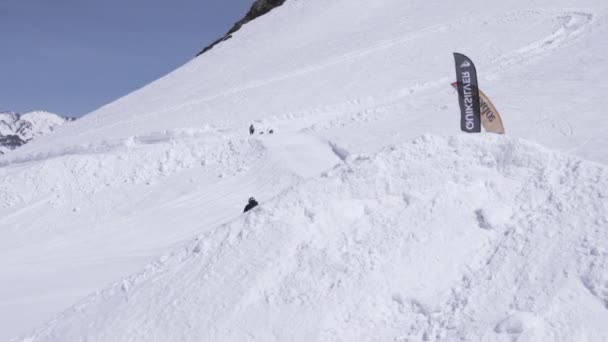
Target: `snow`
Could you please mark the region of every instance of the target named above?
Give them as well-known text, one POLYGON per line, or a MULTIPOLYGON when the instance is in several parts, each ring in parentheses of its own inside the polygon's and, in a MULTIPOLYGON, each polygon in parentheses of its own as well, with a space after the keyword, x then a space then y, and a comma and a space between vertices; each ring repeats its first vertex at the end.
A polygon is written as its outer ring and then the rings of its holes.
POLYGON ((600 200, 608 187, 608 172, 604 166, 555 153, 521 140, 495 136, 457 137, 424 136, 407 144, 397 145, 372 156, 360 156, 272 199, 245 217, 212 229, 187 245, 153 263, 141 272, 89 297, 29 338, 33 341, 93 340, 226 341, 261 340, 269 341, 348 340, 479 340, 506 334, 520 336, 522 340, 575 339, 579 336, 608 337, 606 283, 608 252, 600 241, 606 242, 605 223, 596 221, 608 212, 608 202, 600 200), (568 310, 568 321, 585 323, 552 326, 551 321, 560 319, 573 291, 587 302, 590 312, 568 310), (585 215, 576 215, 585 207, 585 215), (504 211, 489 208, 505 207, 504 211))
MULTIPOLYGON (((481 85, 503 114, 510 133, 534 140, 542 139, 545 145, 562 149, 574 149, 577 154, 598 161, 607 161, 606 152, 585 145, 590 138, 593 146, 605 142, 606 119, 595 114, 607 100, 603 97, 607 75, 604 32, 606 6, 597 0, 579 2, 563 1, 563 5, 548 1, 540 2, 532 8, 520 0, 478 7, 475 1, 443 5, 442 11, 431 9, 422 2, 383 1, 373 5, 361 0, 326 3, 319 0, 290 1, 238 32, 232 39, 163 78, 126 97, 104 107, 76 124, 79 134, 75 136, 55 136, 52 145, 59 149, 83 143, 100 142, 158 131, 212 125, 219 128, 236 130, 256 120, 279 123, 299 118, 309 123, 341 125, 348 117, 358 115, 373 122, 382 114, 403 122, 394 125, 391 134, 407 125, 407 139, 426 133, 432 128, 443 133, 458 133, 451 121, 455 110, 454 91, 448 86, 455 76, 451 52, 458 51, 468 54, 476 62, 481 78, 481 85), (595 89, 581 92, 580 84, 595 85, 595 89), (573 101, 553 101, 552 98, 573 98, 573 101)), ((27 148, 37 152, 50 148, 34 144, 27 148)), ((388 118, 379 124, 385 131, 388 118)))
POLYGON ((23 138, 28 140, 44 134, 47 134, 53 131, 58 127, 70 121, 65 118, 53 113, 51 113, 44 111, 32 111, 20 115, 20 119, 25 122, 29 123, 31 126, 31 130, 24 133, 23 138))
POLYGON ((2 135, 13 134, 13 131, 11 125, 14 121, 18 120, 18 116, 16 113, 12 112, 0 112, 0 134, 2 135))
MULTIPOLYGON (((21 143, 29 141, 40 136, 48 134, 54 131, 61 126, 73 120, 65 118, 53 113, 42 111, 32 111, 24 114, 20 114, 12 112, 0 112, 0 137, 5 136, 17 136, 21 141, 21 143)), ((5 143, 0 145, 0 155, 6 153, 19 146, 17 143, 5 143)))
POLYGON ((473 0, 431 6, 425 1, 288 0, 285 4, 244 27, 234 37, 155 82, 61 128, 61 132, 42 137, 0 158, 0 340, 29 341, 254 341, 510 341, 607 341, 608 297, 608 117, 604 114, 608 104, 608 5, 601 0, 507 1, 491 4, 473 0), (460 136, 457 97, 450 84, 454 80, 453 51, 465 53, 476 62, 482 88, 501 113, 509 136, 460 136), (241 212, 252 195, 261 205, 245 215, 241 212), (275 134, 247 134, 250 124, 275 134))

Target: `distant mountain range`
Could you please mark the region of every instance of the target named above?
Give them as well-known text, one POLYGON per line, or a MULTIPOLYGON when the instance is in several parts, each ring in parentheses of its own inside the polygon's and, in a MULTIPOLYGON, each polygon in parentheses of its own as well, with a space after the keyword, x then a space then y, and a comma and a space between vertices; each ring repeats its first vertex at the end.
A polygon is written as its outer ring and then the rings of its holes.
POLYGON ((9 151, 26 143, 35 138, 49 133, 53 131, 58 127, 75 120, 75 118, 62 117, 56 114, 44 111, 33 111, 27 113, 21 114, 13 112, 0 112, 0 155, 4 154, 9 151))

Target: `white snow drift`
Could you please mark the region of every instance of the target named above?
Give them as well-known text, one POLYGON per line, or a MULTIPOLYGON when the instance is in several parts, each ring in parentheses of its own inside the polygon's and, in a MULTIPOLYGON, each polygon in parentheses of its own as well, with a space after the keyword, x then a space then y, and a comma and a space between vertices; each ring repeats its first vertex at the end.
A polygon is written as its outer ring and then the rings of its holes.
POLYGON ((517 338, 521 341, 567 340, 571 341, 606 340, 608 332, 608 240, 608 173, 605 167, 548 151, 529 143, 501 137, 474 137, 446 138, 424 136, 408 144, 397 145, 374 156, 360 156, 303 185, 281 194, 246 217, 210 230, 190 244, 158 260, 143 271, 85 299, 26 341, 246 341, 320 341, 493 340, 517 338))

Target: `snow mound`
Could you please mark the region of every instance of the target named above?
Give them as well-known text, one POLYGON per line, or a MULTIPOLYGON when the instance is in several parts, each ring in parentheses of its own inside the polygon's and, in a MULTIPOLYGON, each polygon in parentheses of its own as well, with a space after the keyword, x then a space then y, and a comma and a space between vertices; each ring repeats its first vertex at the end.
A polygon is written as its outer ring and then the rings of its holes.
POLYGON ((211 131, 199 132, 158 132, 144 136, 134 136, 121 141, 105 141, 101 143, 56 150, 51 153, 24 158, 14 155, 7 156, 0 163, 0 167, 16 165, 18 171, 0 170, 0 208, 13 208, 44 198, 52 198, 53 206, 69 202, 79 203, 104 190, 116 191, 125 187, 144 184, 150 185, 164 180, 183 171, 191 170, 209 175, 239 174, 248 169, 250 165, 264 154, 264 148, 258 141, 234 138, 211 131), (32 189, 24 190, 24 184, 34 184, 32 189))
POLYGON ((447 137, 425 135, 408 143, 397 145, 374 155, 349 155, 341 165, 284 193, 228 224, 211 230, 183 248, 156 261, 141 272, 91 296, 20 341, 398 341, 513 340, 526 341, 573 340, 600 341, 608 339, 608 248, 608 176, 607 167, 550 151, 526 141, 490 135, 447 137))

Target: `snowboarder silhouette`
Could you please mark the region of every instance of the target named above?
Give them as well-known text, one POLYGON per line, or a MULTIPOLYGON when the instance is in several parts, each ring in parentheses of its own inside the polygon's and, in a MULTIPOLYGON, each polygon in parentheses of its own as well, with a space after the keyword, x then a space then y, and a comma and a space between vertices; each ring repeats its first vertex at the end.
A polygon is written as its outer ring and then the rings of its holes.
POLYGON ((258 203, 255 199, 254 197, 250 197, 248 201, 248 203, 245 207, 243 212, 245 213, 246 212, 252 209, 258 205, 258 203))
POLYGON ((249 128, 249 132, 251 136, 253 134, 255 130, 253 124, 251 124, 249 128))

